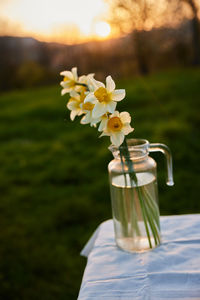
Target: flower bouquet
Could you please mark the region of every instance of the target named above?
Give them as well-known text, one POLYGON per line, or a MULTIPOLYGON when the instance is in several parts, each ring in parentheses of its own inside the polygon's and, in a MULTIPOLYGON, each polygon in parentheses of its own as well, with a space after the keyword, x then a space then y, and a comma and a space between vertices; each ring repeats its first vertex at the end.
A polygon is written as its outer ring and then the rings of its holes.
POLYGON ((82 116, 80 122, 82 124, 89 124, 100 132, 100 137, 105 136, 109 136, 112 144, 109 148, 115 157, 108 166, 110 181, 111 199, 116 242, 119 247, 130 252, 144 250, 156 247, 161 243, 160 234, 159 211, 158 205, 156 177, 156 164, 153 159, 148 156, 148 152, 158 150, 167 153, 168 150, 166 146, 161 144, 149 144, 147 140, 129 139, 125 137, 134 130, 131 126, 131 115, 127 112, 120 112, 116 110, 117 103, 125 98, 125 89, 116 89, 116 85, 111 76, 106 77, 106 82, 105 84, 95 79, 94 74, 84 75, 79 77, 77 73, 77 68, 72 68, 72 71, 64 71, 60 73, 63 77, 61 84, 62 88, 61 95, 69 94, 69 99, 66 107, 70 110, 70 117, 72 121, 78 116, 82 116))

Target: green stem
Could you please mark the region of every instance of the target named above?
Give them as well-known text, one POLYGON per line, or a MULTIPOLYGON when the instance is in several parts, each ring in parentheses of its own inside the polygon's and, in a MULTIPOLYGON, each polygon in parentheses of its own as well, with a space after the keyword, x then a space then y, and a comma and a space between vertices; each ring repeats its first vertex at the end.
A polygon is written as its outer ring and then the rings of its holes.
MULTIPOLYGON (((128 221, 129 219, 127 210, 128 202, 127 204, 127 199, 125 191, 125 189, 122 189, 123 196, 122 199, 121 203, 122 205, 122 211, 123 209, 122 216, 123 216, 122 219, 124 219, 123 226, 123 230, 125 234, 125 236, 128 236, 129 235, 128 228, 128 221)), ((125 167, 122 154, 121 150, 119 148, 120 154, 121 162, 123 174, 124 175, 125 187, 127 187, 127 180, 125 171, 125 167)))
POLYGON ((125 167, 123 159, 123 154, 121 148, 119 148, 120 156, 122 166, 123 176, 124 174, 125 185, 127 188, 127 180, 125 171, 125 167))
POLYGON ((149 210, 150 210, 153 216, 159 230, 160 230, 160 225, 159 218, 160 214, 159 213, 159 209, 157 204, 148 192, 144 186, 142 189, 145 197, 147 201, 146 202, 147 205, 149 210))
MULTIPOLYGON (((132 203, 131 208, 131 210, 134 216, 133 217, 132 219, 131 217, 131 221, 132 229, 135 229, 137 236, 140 236, 141 234, 140 229, 138 225, 137 210, 136 212, 135 199, 134 195, 133 184, 131 179, 130 177, 131 185, 130 191, 131 195, 131 200, 132 198, 131 205, 132 203)), ((133 237, 133 234, 132 235, 133 237)))
POLYGON ((122 145, 123 153, 129 172, 130 179, 131 183, 131 187, 133 187, 133 185, 132 181, 134 181, 136 186, 136 190, 138 195, 139 200, 143 218, 144 223, 147 236, 149 244, 149 247, 152 248, 152 246, 149 228, 150 227, 152 233, 155 241, 156 246, 158 244, 160 240, 158 232, 156 227, 154 223, 154 219, 155 220, 157 224, 157 218, 147 206, 146 202, 146 198, 149 198, 152 203, 152 199, 148 197, 148 194, 142 193, 141 194, 142 190, 140 192, 140 188, 138 185, 138 181, 135 173, 133 167, 132 161, 131 161, 127 143, 126 139, 125 139, 122 145), (148 224, 149 222, 149 226, 148 228, 148 224))
POLYGON ((153 199, 151 197, 147 192, 144 186, 143 188, 142 186, 141 191, 143 193, 145 201, 144 204, 145 209, 147 218, 151 229, 151 231, 153 235, 155 243, 155 245, 158 245, 160 242, 160 237, 158 229, 159 229, 159 214, 156 213, 158 209, 157 206, 155 211, 155 205, 153 209, 151 205, 151 204, 155 203, 153 199))
POLYGON ((75 85, 82 86, 86 88, 86 91, 89 91, 89 86, 87 84, 81 83, 76 82, 75 85))
POLYGON ((149 223, 150 228, 154 238, 155 245, 158 245, 160 241, 159 235, 155 224, 154 225, 154 220, 152 216, 148 210, 144 202, 144 208, 147 219, 147 220, 149 223))
POLYGON ((88 85, 83 83, 76 82, 75 85, 77 85, 85 87, 88 89, 88 85))
MULTIPOLYGON (((138 224, 137 215, 134 198, 133 183, 134 180, 137 186, 137 177, 135 176, 131 176, 131 174, 133 174, 135 175, 132 165, 132 161, 131 161, 129 152, 127 144, 125 138, 123 145, 122 143, 122 147, 119 147, 121 160, 122 162, 122 166, 124 169, 124 163, 122 155, 124 157, 128 167, 128 172, 130 179, 130 183, 131 187, 130 189, 131 197, 132 201, 130 201, 131 205, 131 213, 134 214, 132 218, 131 216, 131 230, 135 229, 137 236, 141 235, 140 230, 138 224)), ((133 233, 131 233, 131 236, 133 236, 133 233)), ((127 180, 126 182, 126 187, 127 185, 127 180)))
POLYGON ((144 223, 147 236, 148 237, 149 247, 152 248, 151 238, 150 235, 148 226, 146 218, 146 213, 145 206, 143 201, 143 197, 141 195, 140 189, 137 185, 136 189, 137 189, 139 199, 142 212, 144 223))

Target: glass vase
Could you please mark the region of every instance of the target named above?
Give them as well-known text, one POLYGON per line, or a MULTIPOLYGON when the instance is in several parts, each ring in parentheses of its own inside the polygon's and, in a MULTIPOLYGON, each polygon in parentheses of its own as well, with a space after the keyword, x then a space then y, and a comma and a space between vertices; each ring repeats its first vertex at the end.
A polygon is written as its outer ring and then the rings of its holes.
POLYGON ((173 185, 172 162, 170 151, 166 145, 160 144, 150 144, 147 140, 139 139, 131 139, 127 141, 127 149, 122 149, 126 146, 120 146, 120 148, 113 146, 108 147, 113 152, 114 159, 108 164, 112 209, 116 244, 120 248, 129 252, 143 251, 157 247, 161 243, 160 222, 160 217, 158 201, 156 161, 148 155, 150 151, 161 151, 166 155, 168 171, 167 185, 173 185))

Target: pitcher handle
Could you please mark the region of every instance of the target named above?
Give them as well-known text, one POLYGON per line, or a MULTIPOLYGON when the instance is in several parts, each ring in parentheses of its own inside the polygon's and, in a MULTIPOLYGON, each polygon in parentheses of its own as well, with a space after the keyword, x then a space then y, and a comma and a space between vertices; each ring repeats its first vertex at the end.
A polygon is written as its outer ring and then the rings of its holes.
POLYGON ((149 145, 149 152, 157 152, 157 151, 161 152, 165 155, 166 159, 167 167, 167 179, 166 183, 169 187, 174 185, 173 176, 173 174, 172 157, 170 149, 164 144, 156 143, 152 143, 150 144, 149 145))

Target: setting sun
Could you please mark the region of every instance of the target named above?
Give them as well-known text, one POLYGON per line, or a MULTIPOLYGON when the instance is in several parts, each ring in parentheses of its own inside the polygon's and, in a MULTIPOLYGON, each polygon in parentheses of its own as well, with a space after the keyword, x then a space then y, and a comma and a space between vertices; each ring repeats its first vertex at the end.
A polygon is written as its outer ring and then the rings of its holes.
POLYGON ((42 40, 51 41, 66 42, 68 43, 84 41, 90 39, 95 36, 103 38, 107 37, 110 33, 110 27, 108 23, 102 21, 107 12, 107 7, 104 0, 86 0, 82 1, 78 0, 47 0, 12 0, 0 2, 0 34, 10 35, 31 36, 42 40))
POLYGON ((110 25, 106 22, 102 21, 103 22, 99 22, 95 24, 95 34, 100 37, 103 38, 104 38, 108 37, 111 31, 111 29, 110 25))

